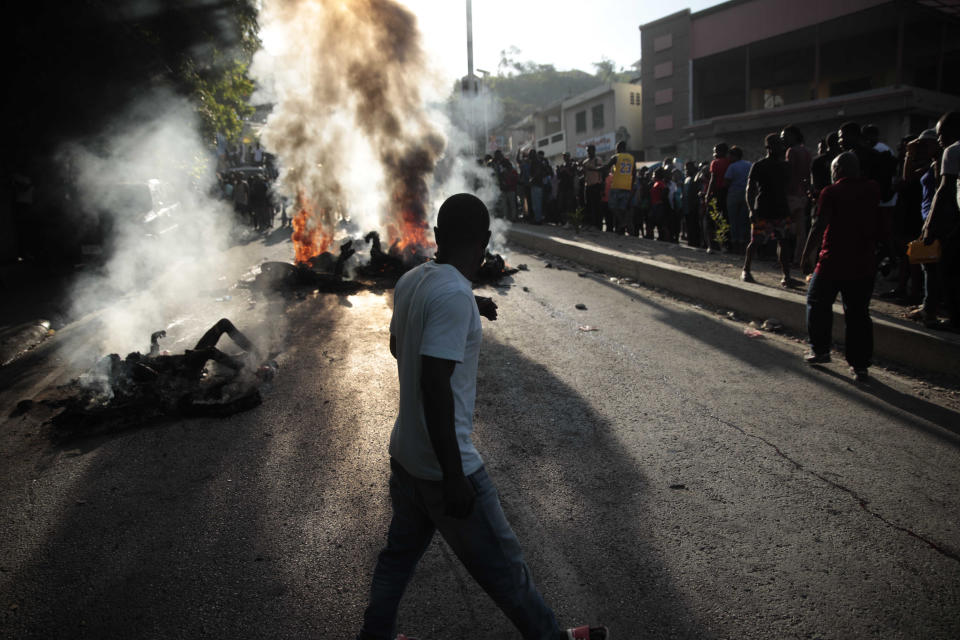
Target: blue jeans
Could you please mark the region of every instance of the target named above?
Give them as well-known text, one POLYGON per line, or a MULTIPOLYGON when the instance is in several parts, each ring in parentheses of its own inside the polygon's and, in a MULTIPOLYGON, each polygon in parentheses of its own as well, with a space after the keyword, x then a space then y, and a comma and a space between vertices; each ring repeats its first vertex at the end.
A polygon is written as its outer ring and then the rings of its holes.
POLYGON ((467 519, 456 519, 443 515, 442 483, 414 478, 396 461, 391 460, 390 492, 393 510, 386 546, 379 555, 372 582, 370 600, 358 640, 393 640, 399 602, 417 564, 438 530, 472 576, 508 617, 526 640, 563 640, 567 635, 559 627, 552 611, 545 603, 532 580, 517 539, 503 513, 496 490, 484 467, 467 477, 477 494, 474 509, 467 519))
POLYGON ((840 280, 823 277, 815 273, 809 283, 807 298, 807 323, 811 348, 814 353, 821 354, 829 353, 831 341, 833 313, 832 306, 839 292, 842 296, 845 324, 845 355, 848 363, 854 368, 867 368, 871 363, 873 344, 872 322, 869 315, 869 305, 873 289, 874 276, 853 280, 840 280))
POLYGON ((611 189, 609 194, 608 205, 611 211, 613 220, 613 230, 623 234, 624 230, 630 233, 632 225, 628 217, 628 213, 630 205, 631 191, 624 189, 611 189))
POLYGON ((543 192, 541 187, 536 185, 531 185, 531 206, 533 210, 534 220, 536 222, 542 222, 543 218, 543 192))

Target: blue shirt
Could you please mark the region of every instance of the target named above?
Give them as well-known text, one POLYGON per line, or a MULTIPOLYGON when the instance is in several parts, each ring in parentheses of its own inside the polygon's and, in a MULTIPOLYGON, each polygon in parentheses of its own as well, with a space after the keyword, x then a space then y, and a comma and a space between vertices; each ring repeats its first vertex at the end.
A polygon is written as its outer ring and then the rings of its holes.
POLYGON ((929 214, 932 203, 933 197, 937 188, 933 166, 923 174, 920 181, 922 186, 921 217, 924 221, 929 214))
POLYGON ((724 177, 728 185, 728 192, 746 192, 748 176, 752 165, 749 161, 743 160, 739 160, 729 165, 727 169, 724 177))

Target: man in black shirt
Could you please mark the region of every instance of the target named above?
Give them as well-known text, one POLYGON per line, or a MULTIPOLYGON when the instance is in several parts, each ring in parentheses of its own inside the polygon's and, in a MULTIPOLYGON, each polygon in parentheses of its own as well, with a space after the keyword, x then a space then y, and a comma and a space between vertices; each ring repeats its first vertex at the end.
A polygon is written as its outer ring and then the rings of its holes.
POLYGON ((751 268, 756 242, 760 239, 762 243, 769 239, 775 239, 777 243, 777 254, 783 277, 780 282, 782 287, 791 287, 796 283, 790 277, 789 271, 792 254, 791 221, 787 196, 787 189, 790 178, 790 166, 784 159, 785 149, 778 134, 772 133, 765 137, 766 157, 755 163, 748 174, 746 198, 751 226, 751 239, 746 249, 746 254, 741 280, 745 282, 755 282, 751 272, 751 268))
POLYGON ((896 159, 890 154, 883 154, 865 145, 862 135, 860 125, 854 122, 848 122, 840 127, 838 140, 840 148, 844 151, 851 151, 857 156, 861 170, 860 175, 877 182, 881 190, 881 201, 888 201, 893 196, 893 177, 896 170, 896 159))
POLYGON ((813 160, 811 164, 810 177, 811 191, 810 196, 815 203, 821 189, 831 184, 831 164, 834 158, 840 153, 839 142, 839 136, 837 132, 833 132, 828 135, 825 141, 821 141, 821 147, 818 151, 818 155, 813 160))

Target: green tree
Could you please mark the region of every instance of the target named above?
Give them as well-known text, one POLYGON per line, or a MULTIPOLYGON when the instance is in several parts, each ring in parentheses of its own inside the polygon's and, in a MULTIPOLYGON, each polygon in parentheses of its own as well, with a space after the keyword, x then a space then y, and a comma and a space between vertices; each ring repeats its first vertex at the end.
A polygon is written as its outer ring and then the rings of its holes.
POLYGON ((181 80, 189 89, 201 122, 203 140, 213 141, 217 132, 222 133, 229 140, 236 140, 242 131, 244 119, 255 111, 248 101, 255 87, 248 75, 249 61, 227 57, 216 51, 211 65, 205 68, 198 67, 195 60, 185 59, 181 73, 181 80))
POLYGON ((601 61, 592 63, 595 70, 595 75, 602 83, 629 82, 635 75, 634 73, 626 70, 621 66, 618 70, 614 61, 602 56, 601 61))

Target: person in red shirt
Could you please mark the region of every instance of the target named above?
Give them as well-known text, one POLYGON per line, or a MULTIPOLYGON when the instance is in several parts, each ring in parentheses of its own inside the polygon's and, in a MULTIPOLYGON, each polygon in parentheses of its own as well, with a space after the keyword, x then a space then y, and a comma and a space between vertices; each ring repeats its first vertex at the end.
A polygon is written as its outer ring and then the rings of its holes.
MULTIPOLYGON (((714 158, 709 165, 709 179, 705 200, 708 204, 711 199, 716 199, 718 207, 724 219, 728 221, 727 203, 728 187, 725 177, 726 172, 732 161, 728 156, 729 146, 725 143, 719 143, 714 148, 714 158)), ((714 236, 715 232, 713 221, 709 220, 709 233, 705 239, 707 243, 707 253, 711 252, 715 244, 714 236)))
POLYGON ((662 167, 656 169, 654 173, 654 182, 650 192, 651 213, 649 219, 651 225, 657 229, 657 240, 666 241, 671 241, 670 226, 671 211, 669 192, 669 188, 666 182, 666 171, 662 167))
POLYGON ((880 187, 875 181, 861 177, 859 160, 853 152, 843 152, 830 164, 834 183, 821 191, 818 204, 819 215, 807 241, 800 267, 804 274, 810 273, 811 256, 816 246, 816 238, 822 234, 821 247, 807 293, 807 322, 811 349, 804 359, 810 364, 829 363, 833 313, 832 307, 838 293, 842 294, 845 323, 845 356, 857 381, 867 381, 873 350, 872 323, 869 314, 869 304, 875 279, 877 243, 885 238, 884 219, 880 214, 880 187))

